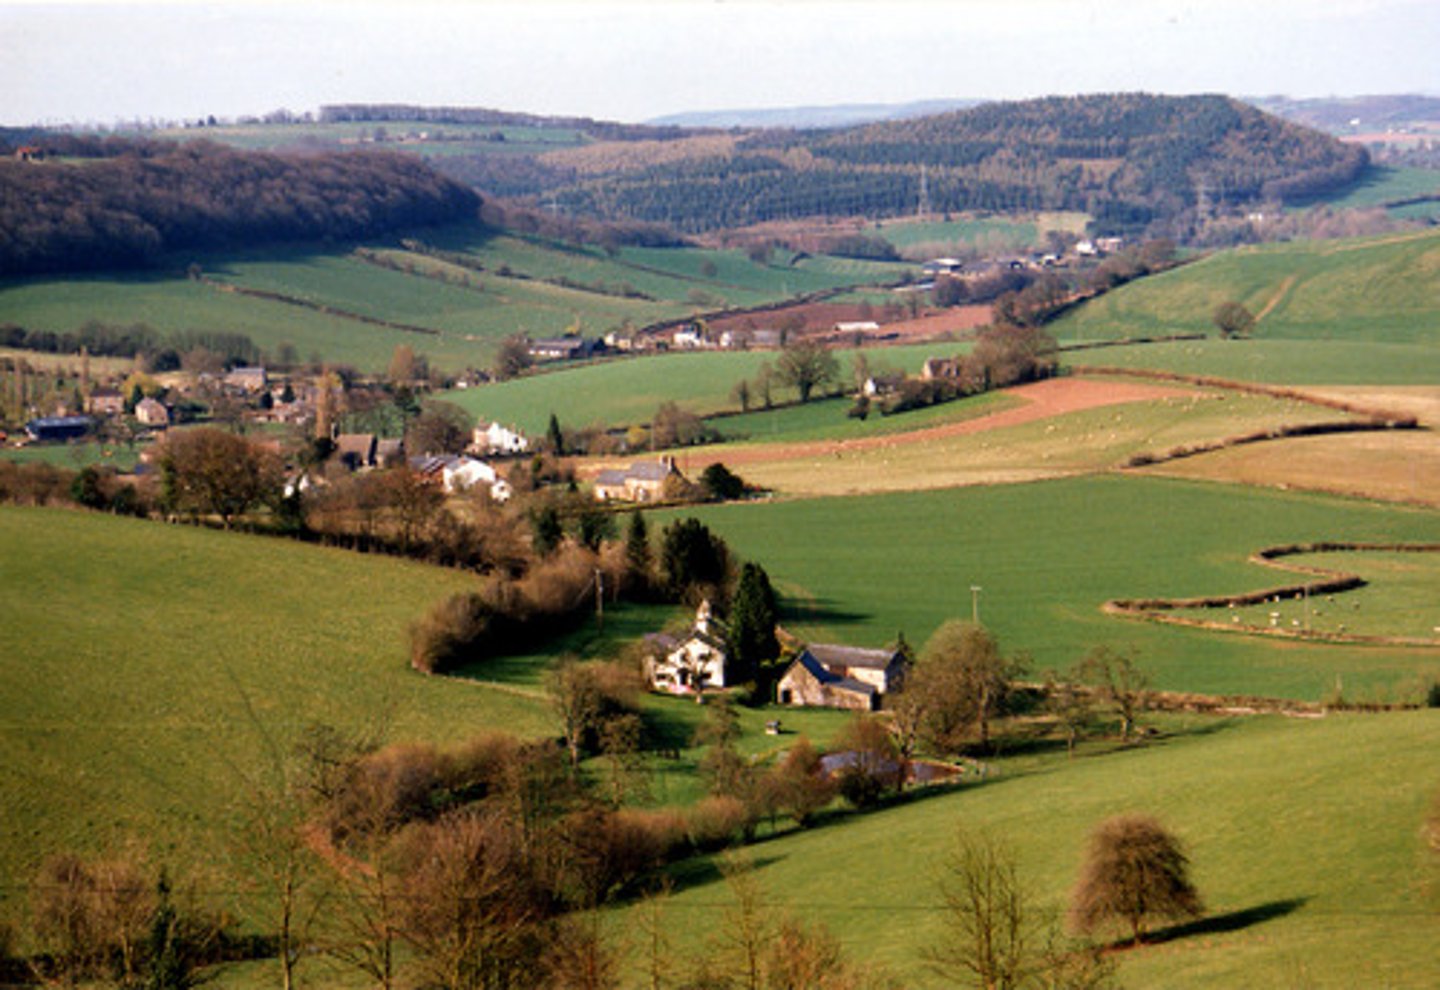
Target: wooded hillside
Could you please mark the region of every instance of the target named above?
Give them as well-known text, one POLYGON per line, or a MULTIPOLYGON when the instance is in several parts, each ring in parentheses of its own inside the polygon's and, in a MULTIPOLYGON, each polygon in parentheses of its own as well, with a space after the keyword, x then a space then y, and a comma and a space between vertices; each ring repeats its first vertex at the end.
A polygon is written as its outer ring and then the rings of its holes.
MULTIPOLYGON (((562 188, 542 191, 571 209, 670 222, 688 231, 813 215, 895 215, 915 210, 923 195, 932 211, 1052 209, 1086 211, 1108 230, 1136 230, 1194 207, 1202 198, 1212 206, 1310 196, 1351 183, 1367 163, 1366 152, 1223 96, 1174 97, 1122 94, 997 103, 929 117, 820 132, 777 130, 752 133, 737 143, 733 153, 577 178, 562 188)), ((577 153, 596 158, 594 147, 548 154, 530 177, 539 182, 561 178, 577 153)), ((514 161, 503 172, 511 193, 515 192, 525 166, 514 161)))
POLYGON ((481 201, 473 191, 441 175, 413 156, 368 151, 294 156, 240 151, 201 140, 181 145, 108 139, 87 144, 59 138, 54 146, 42 145, 43 160, 0 159, 0 273, 9 274, 145 267, 167 252, 224 248, 291 241, 355 238, 474 216, 481 201))

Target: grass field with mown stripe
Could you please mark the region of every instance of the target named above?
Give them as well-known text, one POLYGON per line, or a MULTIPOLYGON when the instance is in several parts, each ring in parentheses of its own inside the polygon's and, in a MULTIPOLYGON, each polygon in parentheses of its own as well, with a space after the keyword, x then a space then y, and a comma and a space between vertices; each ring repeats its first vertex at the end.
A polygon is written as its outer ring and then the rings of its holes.
MULTIPOLYGON (((898 630, 919 645, 947 618, 970 618, 974 584, 981 621, 996 632, 1005 651, 1030 653, 1036 669, 1067 667, 1096 645, 1132 646, 1158 688, 1223 694, 1244 693, 1315 700, 1327 694, 1339 676, 1352 696, 1371 697, 1440 673, 1440 650, 1334 647, 1164 627, 1101 614, 1100 607, 1107 599, 1220 595, 1275 586, 1277 572, 1247 563, 1247 555, 1267 545, 1324 540, 1423 542, 1440 540, 1440 513, 1304 494, 1126 476, 1097 476, 1029 484, 695 508, 660 516, 696 515, 719 532, 742 558, 760 561, 787 600, 786 626, 799 635, 869 646, 892 642, 898 630)), ((1387 589, 1382 575, 1377 576, 1374 594, 1402 594, 1418 609, 1426 604, 1410 590, 1387 589)))
POLYGON ((1108 293, 1063 316, 1050 327, 1058 338, 1087 340, 1194 332, 1217 333, 1211 318, 1215 307, 1226 300, 1239 301, 1259 318, 1253 335, 1261 340, 1282 339, 1333 340, 1360 343, 1440 344, 1440 297, 1434 290, 1440 267, 1440 232, 1424 230, 1364 239, 1302 242, 1239 248, 1221 252, 1161 274, 1142 279, 1108 293))

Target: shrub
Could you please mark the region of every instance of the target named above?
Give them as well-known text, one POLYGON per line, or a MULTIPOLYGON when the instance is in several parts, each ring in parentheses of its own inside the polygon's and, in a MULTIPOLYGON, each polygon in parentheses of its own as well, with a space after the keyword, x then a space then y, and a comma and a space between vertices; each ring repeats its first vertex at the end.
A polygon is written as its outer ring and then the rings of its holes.
POLYGON ((704 797, 690 808, 687 815, 688 836, 691 843, 698 851, 713 851, 730 845, 746 826, 749 816, 743 801, 733 796, 721 795, 704 797))
POLYGON ((413 668, 428 674, 444 673, 456 668, 472 657, 492 635, 493 613, 486 601, 477 593, 463 593, 449 597, 435 606, 410 628, 410 660, 413 668))

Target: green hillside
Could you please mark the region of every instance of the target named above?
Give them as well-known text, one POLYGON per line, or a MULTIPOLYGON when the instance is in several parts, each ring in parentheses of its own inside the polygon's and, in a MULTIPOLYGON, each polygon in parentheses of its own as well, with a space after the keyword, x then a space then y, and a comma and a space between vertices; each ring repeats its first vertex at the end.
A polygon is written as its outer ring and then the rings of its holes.
POLYGON ((1351 384, 1356 385, 1432 385, 1440 375, 1440 352, 1434 344, 1410 343, 1383 343, 1358 340, 1250 339, 1230 340, 1212 339, 1151 343, 1070 351, 1062 356, 1065 366, 1143 368, 1283 385, 1351 384))
POLYGON ((192 867, 221 854, 214 837, 231 816, 243 773, 253 773, 267 743, 288 747, 308 723, 323 722, 349 732, 378 731, 387 739, 455 741, 491 727, 535 735, 548 724, 543 703, 522 696, 427 679, 408 671, 404 631, 433 601, 471 585, 460 572, 263 538, 74 512, 0 507, 0 672, 7 686, 0 694, 0 792, 6 812, 0 826, 0 884, 20 883, 44 852, 65 847, 88 850, 131 836, 156 842, 156 857, 192 867))
POLYGON ((822 256, 757 264, 741 252, 686 248, 623 248, 614 252, 464 224, 425 232, 421 240, 378 240, 362 248, 314 246, 175 258, 168 274, 130 273, 0 280, 0 323, 59 333, 74 331, 90 321, 113 325, 145 324, 162 333, 199 329, 246 334, 269 355, 282 344, 294 345, 298 355, 382 371, 397 345, 407 344, 448 370, 488 366, 501 338, 521 331, 535 337, 555 335, 576 325, 586 334, 680 318, 702 311, 778 302, 796 295, 850 285, 894 282, 911 267, 822 256), (205 280, 186 278, 182 271, 193 261, 205 280))
POLYGON ((1368 239, 1290 243, 1228 250, 1178 269, 1135 282, 1086 304, 1058 321, 1051 327, 1059 338, 1088 340, 1194 332, 1217 333, 1210 317, 1217 305, 1231 299, 1243 304, 1259 319, 1253 335, 1260 339, 1332 340, 1365 343, 1440 344, 1440 296, 1434 291, 1440 267, 1440 231, 1425 231, 1368 239))
POLYGON ((902 631, 910 642, 922 643, 944 619, 970 617, 972 584, 980 586, 979 613, 1007 650, 1031 654, 1036 669, 1068 667, 1093 645, 1133 645, 1156 687, 1212 693, 1246 693, 1318 700, 1340 681, 1353 698, 1415 684, 1417 674, 1440 675, 1440 653, 1434 650, 1336 647, 1161 627, 1103 615, 1099 606, 1109 598, 1222 594, 1277 585, 1276 572, 1245 563, 1249 553, 1271 544, 1317 540, 1434 541, 1440 538, 1440 517, 1435 512, 1299 494, 1132 477, 1099 476, 1066 481, 702 508, 693 512, 718 530, 743 557, 761 561, 791 605, 785 625, 800 635, 878 647, 902 631))
MULTIPOLYGON (((944 935, 939 879, 958 827, 991 833, 1014 848, 1022 881, 1040 908, 1063 913, 1078 874, 1088 830, 1110 815, 1132 810, 1155 814, 1185 842, 1207 914, 1182 937, 1115 956, 1118 982, 1127 988, 1282 988, 1423 987, 1440 983, 1440 958, 1433 953, 1436 869, 1424 867, 1418 826, 1440 783, 1433 756, 1440 739, 1440 713, 1425 711, 1379 717, 1351 716, 1309 721, 1278 717, 1197 721, 1154 744, 1123 751, 1084 750, 1080 759, 1002 762, 998 776, 974 786, 763 843, 751 851, 768 908, 829 927, 853 960, 880 962, 916 990, 936 990, 963 985, 958 976, 941 977, 924 966, 922 952, 944 935)), ((702 949, 733 901, 715 874, 695 867, 665 909, 677 954, 702 949)), ((642 908, 613 914, 615 934, 635 930, 642 908)))

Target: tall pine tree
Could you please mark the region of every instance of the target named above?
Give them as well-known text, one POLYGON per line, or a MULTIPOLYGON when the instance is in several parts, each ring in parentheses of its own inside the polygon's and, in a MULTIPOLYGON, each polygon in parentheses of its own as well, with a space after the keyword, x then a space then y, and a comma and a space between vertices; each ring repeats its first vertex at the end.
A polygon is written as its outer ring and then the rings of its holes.
POLYGON ((764 569, 758 564, 746 562, 742 568, 730 609, 728 636, 734 681, 743 683, 758 680, 762 662, 775 658, 780 651, 775 631, 778 616, 777 599, 764 569))

